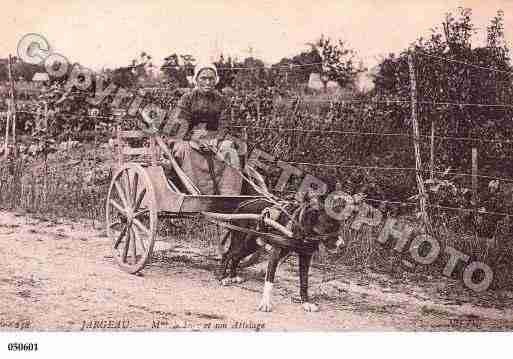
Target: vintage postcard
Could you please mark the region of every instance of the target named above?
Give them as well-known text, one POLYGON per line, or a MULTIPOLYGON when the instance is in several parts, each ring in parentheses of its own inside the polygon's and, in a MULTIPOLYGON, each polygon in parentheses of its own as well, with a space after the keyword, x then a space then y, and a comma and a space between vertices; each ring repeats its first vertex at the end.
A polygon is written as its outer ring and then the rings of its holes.
MULTIPOLYGON (((509 332, 513 327, 513 122, 513 3, 509 1, 302 1, 195 1, 47 0, 5 4, 0 25, 0 332, 10 335, 43 332, 103 333, 173 333, 342 332, 509 332)), ((38 340, 10 340, 1 352, 40 351, 38 340)))

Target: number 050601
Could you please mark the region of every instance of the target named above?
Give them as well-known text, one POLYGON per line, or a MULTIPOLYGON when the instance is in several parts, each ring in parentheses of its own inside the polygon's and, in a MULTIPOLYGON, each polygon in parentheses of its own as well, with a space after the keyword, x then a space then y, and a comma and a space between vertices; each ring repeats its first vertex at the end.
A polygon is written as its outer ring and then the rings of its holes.
POLYGON ((36 351, 38 350, 38 346, 37 343, 9 343, 8 346, 8 351, 36 351))

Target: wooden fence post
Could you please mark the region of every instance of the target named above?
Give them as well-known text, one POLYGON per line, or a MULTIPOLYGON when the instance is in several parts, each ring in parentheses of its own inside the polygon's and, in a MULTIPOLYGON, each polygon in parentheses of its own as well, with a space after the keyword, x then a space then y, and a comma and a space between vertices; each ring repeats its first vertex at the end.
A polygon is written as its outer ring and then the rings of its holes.
POLYGON ((116 126, 116 149, 118 156, 118 165, 120 169, 123 164, 124 160, 124 158, 122 148, 123 144, 122 143, 121 134, 120 136, 121 127, 118 123, 116 126))
POLYGON ((430 178, 433 179, 434 177, 434 161, 435 153, 434 149, 435 131, 435 122, 432 118, 431 123, 431 130, 430 149, 430 178))
POLYGON ((243 164, 242 168, 245 168, 246 164, 247 166, 248 152, 248 136, 247 129, 248 128, 244 127, 242 129, 242 137, 243 143, 239 151, 243 153, 242 158, 243 164))
POLYGON ((12 57, 9 53, 8 64, 8 72, 10 84, 10 89, 11 111, 10 110, 11 117, 11 121, 13 144, 13 154, 15 157, 17 153, 16 146, 16 107, 15 96, 14 77, 12 71, 12 57))
POLYGON ((8 104, 8 110, 5 114, 5 118, 6 122, 5 127, 5 135, 4 150, 4 154, 3 159, 7 159, 7 158, 9 154, 9 145, 8 147, 9 139, 10 117, 10 104, 8 104))
POLYGON ((48 102, 46 99, 44 102, 44 120, 43 127, 46 132, 48 129, 48 102))
POLYGON ((411 89, 410 87, 411 103, 411 120, 413 132, 415 161, 416 165, 416 176, 418 191, 420 205, 421 217, 425 226, 427 233, 433 233, 429 217, 427 211, 427 198, 421 173, 422 169, 422 165, 420 153, 420 138, 417 117, 417 93, 414 60, 412 54, 409 54, 408 59, 410 81, 411 89))
POLYGON ((477 206, 478 184, 478 177, 477 179, 478 171, 478 153, 477 148, 473 147, 472 150, 472 196, 473 206, 477 206))

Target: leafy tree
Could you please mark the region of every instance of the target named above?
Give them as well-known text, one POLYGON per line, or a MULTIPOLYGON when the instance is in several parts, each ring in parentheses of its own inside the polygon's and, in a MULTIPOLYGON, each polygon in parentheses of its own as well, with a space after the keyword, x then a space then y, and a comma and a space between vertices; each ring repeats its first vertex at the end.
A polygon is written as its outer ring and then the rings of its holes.
POLYGON ((452 54, 466 56, 471 49, 471 38, 476 32, 471 20, 472 10, 468 8, 458 8, 459 16, 457 19, 451 13, 447 13, 445 17, 445 21, 442 23, 445 36, 445 42, 452 54))
POLYGON ((311 73, 321 73, 322 69, 322 60, 317 50, 311 48, 310 50, 301 52, 301 53, 290 58, 283 58, 277 63, 272 65, 271 69, 273 72, 272 76, 276 79, 275 84, 280 87, 291 89, 298 88, 300 85, 308 82, 311 73))
POLYGON ((449 12, 442 23, 443 31, 436 26, 428 39, 420 38, 407 49, 403 51, 398 55, 391 54, 378 65, 377 75, 374 80, 375 88, 378 93, 404 97, 409 97, 409 73, 407 59, 409 54, 414 55, 417 72, 417 79, 420 95, 425 100, 444 101, 476 102, 491 99, 495 100, 497 89, 483 89, 490 79, 501 82, 508 78, 499 72, 489 71, 461 64, 461 62, 468 63, 487 68, 509 71, 510 67, 508 55, 509 51, 505 44, 503 26, 503 16, 500 10, 488 28, 488 43, 486 47, 472 48, 471 37, 475 32, 471 19, 471 9, 459 8, 459 16, 455 17, 449 12), (445 62, 443 58, 450 60, 445 62))
MULTIPOLYGON (((433 120, 438 136, 490 138, 496 139, 509 138, 513 132, 513 126, 509 120, 513 114, 511 109, 495 105, 508 104, 513 100, 513 91, 509 53, 504 37, 504 23, 503 12, 499 11, 487 28, 487 45, 475 47, 471 40, 476 31, 472 21, 472 10, 465 8, 458 8, 456 15, 449 13, 444 17, 439 27, 435 27, 427 38, 420 38, 399 54, 390 54, 378 66, 374 81, 375 87, 373 94, 390 99, 410 99, 410 80, 408 64, 408 56, 413 55, 417 82, 417 97, 419 101, 419 116, 421 133, 428 134, 433 120)), ((437 150, 437 162, 443 167, 462 167, 466 173, 471 166, 469 152, 470 146, 479 146, 480 163, 486 164, 480 170, 505 176, 513 174, 511 170, 502 165, 507 148, 475 141, 441 141, 437 150)), ((408 120, 409 116, 407 108, 401 116, 397 116, 398 121, 408 120)), ((407 132, 406 122, 396 124, 407 132)))
POLYGON ((278 76, 278 81, 281 85, 285 83, 288 87, 296 88, 299 84, 307 82, 311 73, 320 73, 325 91, 329 80, 335 81, 342 87, 354 84, 358 74, 365 71, 356 57, 356 52, 348 47, 346 43, 340 40, 336 42, 329 38, 322 35, 318 39, 308 43, 310 49, 302 52, 291 58, 284 58, 272 66, 278 76))
POLYGON ((233 80, 233 84, 235 88, 243 90, 253 90, 259 88, 268 86, 267 75, 264 63, 262 60, 252 57, 246 57, 243 61, 239 63, 235 63, 233 67, 240 69, 235 72, 235 77, 233 80))
MULTIPOLYGON (((12 69, 14 78, 17 79, 21 78, 26 81, 31 81, 35 73, 40 72, 46 72, 44 66, 31 64, 27 63, 16 57, 12 57, 12 69)), ((8 58, 4 59, 0 59, 0 81, 8 81, 8 58)))
POLYGON ((133 66, 125 66, 127 67, 122 67, 114 69, 111 73, 112 82, 118 86, 124 88, 132 88, 137 84, 137 79, 136 75, 133 70, 133 66))
POLYGON ((176 87, 188 87, 189 85, 187 78, 187 76, 192 76, 194 71, 194 64, 195 60, 193 56, 189 54, 181 55, 174 53, 164 58, 164 63, 161 68, 162 71, 166 76, 169 82, 176 87))
POLYGON ((364 71, 357 60, 355 51, 349 48, 346 43, 341 40, 335 43, 328 37, 321 35, 321 37, 315 41, 307 44, 312 48, 312 55, 315 59, 315 54, 317 54, 321 61, 321 79, 323 82, 325 90, 329 80, 335 81, 342 87, 353 84, 358 74, 364 71))
POLYGON ((225 60, 224 56, 225 55, 221 54, 218 60, 213 63, 217 66, 218 75, 220 80, 218 86, 219 89, 222 89, 226 87, 234 87, 234 82, 236 75, 237 70, 235 67, 233 59, 229 57, 225 60))
POLYGON ((148 54, 146 52, 142 51, 138 57, 130 61, 130 65, 122 67, 117 68, 113 70, 107 70, 109 76, 113 83, 120 87, 128 89, 133 88, 138 86, 140 82, 148 79, 149 75, 149 71, 153 68, 152 57, 148 54))

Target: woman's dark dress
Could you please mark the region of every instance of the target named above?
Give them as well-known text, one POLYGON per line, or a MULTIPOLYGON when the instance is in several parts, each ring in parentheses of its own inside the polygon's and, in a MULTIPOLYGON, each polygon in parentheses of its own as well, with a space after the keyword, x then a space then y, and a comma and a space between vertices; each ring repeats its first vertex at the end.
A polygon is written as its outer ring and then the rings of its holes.
MULTIPOLYGON (((238 171, 238 163, 231 163, 230 166, 221 160, 228 151, 232 154, 236 153, 232 141, 218 141, 219 128, 225 120, 228 107, 226 100, 218 91, 204 92, 195 89, 181 97, 176 109, 175 119, 184 120, 189 124, 183 141, 175 143, 173 150, 174 154, 184 171, 203 194, 212 194, 235 195, 241 194, 242 179, 238 171), (200 142, 217 150, 218 157, 210 157, 200 150, 200 142)), ((238 156, 231 155, 227 157, 232 159, 238 156)))

